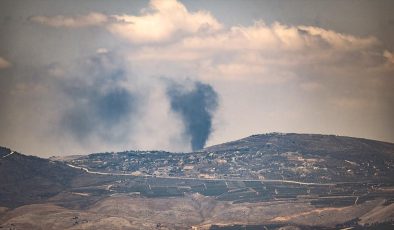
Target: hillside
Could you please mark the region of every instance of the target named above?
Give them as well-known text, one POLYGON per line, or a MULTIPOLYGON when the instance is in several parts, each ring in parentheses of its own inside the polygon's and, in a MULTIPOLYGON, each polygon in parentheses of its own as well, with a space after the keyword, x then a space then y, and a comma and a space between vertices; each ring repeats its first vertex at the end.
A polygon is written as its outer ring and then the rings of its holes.
POLYGON ((204 151, 211 151, 215 152, 228 151, 241 151, 251 152, 262 151, 271 153, 276 152, 297 152, 305 154, 318 154, 323 156, 330 155, 349 155, 358 157, 362 157, 371 155, 375 155, 383 157, 394 158, 394 144, 390 143, 366 139, 349 137, 332 135, 310 134, 300 134, 290 133, 286 134, 280 133, 270 133, 268 134, 264 134, 254 135, 238 140, 205 148, 204 151))
POLYGON ((230 179, 251 179, 292 180, 310 183, 321 182, 329 183, 334 182, 391 182, 394 175, 394 144, 364 139, 329 135, 295 134, 288 134, 270 133, 272 134, 255 135, 239 140, 206 148, 197 152, 187 153, 172 153, 160 151, 128 151, 116 153, 104 153, 74 158, 67 161, 71 164, 85 168, 89 170, 110 173, 131 173, 152 176, 187 177, 196 178, 200 177, 230 179))
POLYGON ((82 173, 81 171, 71 168, 64 163, 51 161, 33 156, 27 156, 10 150, 6 148, 1 148, 0 153, 0 206, 16 207, 23 204, 30 203, 34 203, 44 201, 50 197, 57 194, 70 186, 71 180, 82 173))
POLYGON ((286 226, 292 229, 363 228, 370 226, 386 227, 393 225, 394 192, 394 144, 364 139, 326 135, 270 133, 252 136, 235 141, 213 146, 192 153, 174 153, 162 151, 127 151, 115 153, 97 153, 84 156, 78 155, 45 159, 22 154, 0 147, 0 228, 23 229, 95 229, 100 228, 141 229, 185 229, 195 226, 201 229, 244 229, 248 224, 250 228, 278 229, 286 226))

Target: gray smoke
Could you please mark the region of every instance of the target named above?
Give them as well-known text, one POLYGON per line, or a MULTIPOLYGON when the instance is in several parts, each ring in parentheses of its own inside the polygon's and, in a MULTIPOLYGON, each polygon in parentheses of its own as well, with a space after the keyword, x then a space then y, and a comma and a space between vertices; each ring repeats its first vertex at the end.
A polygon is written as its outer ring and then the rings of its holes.
POLYGON ((212 114, 217 109, 218 103, 218 95, 210 85, 199 82, 194 82, 192 90, 185 89, 185 87, 176 83, 172 83, 168 88, 167 92, 172 110, 181 115, 185 128, 186 135, 188 135, 191 139, 191 145, 193 150, 197 150, 203 148, 212 130, 212 114))
POLYGON ((69 99, 69 105, 62 115, 60 122, 62 129, 68 131, 69 134, 77 140, 82 141, 93 136, 105 141, 117 142, 122 140, 125 135, 120 130, 113 128, 128 122, 132 114, 136 110, 137 104, 137 97, 120 83, 126 79, 126 75, 118 61, 116 56, 109 54, 101 54, 92 57, 74 72, 75 76, 71 76, 72 81, 68 80, 64 82, 60 79, 57 85, 65 95, 65 98, 69 99))
POLYGON ((5 130, 11 130, 7 134, 0 135, 3 145, 12 147, 16 146, 22 151, 48 155, 61 154, 89 153, 103 151, 119 151, 127 149, 163 149, 171 151, 187 151, 190 145, 194 150, 203 148, 212 130, 212 115, 217 106, 217 95, 213 88, 209 85, 198 82, 187 82, 183 79, 172 78, 172 82, 166 78, 143 75, 134 74, 124 56, 116 52, 106 52, 93 54, 65 63, 54 62, 49 65, 22 69, 21 68, 2 71, 16 77, 5 77, 0 79, 2 88, 0 100, 0 104, 7 103, 1 107, 7 112, 0 115, 0 125, 5 130), (22 146, 17 142, 18 138, 26 139, 22 146), (16 74, 9 71, 20 71, 16 74), (16 92, 17 97, 11 95, 16 92))

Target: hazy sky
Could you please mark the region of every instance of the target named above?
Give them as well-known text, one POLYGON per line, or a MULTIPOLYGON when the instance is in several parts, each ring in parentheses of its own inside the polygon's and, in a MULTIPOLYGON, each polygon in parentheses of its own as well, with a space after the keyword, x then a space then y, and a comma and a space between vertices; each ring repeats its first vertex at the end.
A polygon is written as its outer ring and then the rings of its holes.
POLYGON ((258 133, 276 132, 318 133, 352 136, 394 142, 394 5, 394 1, 276 1, 207 0, 179 1, 125 1, 89 0, 83 1, 1 0, 0 5, 0 145, 25 153, 43 156, 137 149, 160 149, 172 151, 187 151, 240 138, 258 133))

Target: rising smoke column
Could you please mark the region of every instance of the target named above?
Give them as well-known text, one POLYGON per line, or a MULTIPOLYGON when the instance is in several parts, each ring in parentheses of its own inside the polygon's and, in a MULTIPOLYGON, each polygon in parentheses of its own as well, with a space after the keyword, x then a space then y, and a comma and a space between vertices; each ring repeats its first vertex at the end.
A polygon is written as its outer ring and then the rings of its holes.
POLYGON ((218 95, 210 85, 199 82, 194 82, 192 89, 190 89, 182 85, 175 83, 172 84, 168 87, 167 92, 172 110, 181 116, 185 129, 185 133, 191 140, 191 146, 194 151, 203 148, 212 130, 212 114, 216 111, 218 104, 218 95))

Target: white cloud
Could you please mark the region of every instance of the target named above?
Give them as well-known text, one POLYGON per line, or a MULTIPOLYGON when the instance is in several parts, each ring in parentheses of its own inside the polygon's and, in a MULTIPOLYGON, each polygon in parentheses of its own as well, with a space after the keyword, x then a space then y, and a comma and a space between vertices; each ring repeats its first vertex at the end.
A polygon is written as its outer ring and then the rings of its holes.
MULTIPOLYGON (((234 26, 226 28, 208 12, 203 11, 189 12, 183 4, 175 0, 162 1, 156 0, 151 0, 148 8, 141 10, 140 15, 114 15, 108 16, 98 13, 91 13, 85 16, 71 17, 60 16, 50 17, 39 16, 31 18, 34 21, 56 27, 78 27, 96 25, 102 25, 115 35, 125 39, 133 44, 137 44, 129 54, 129 59, 138 71, 153 75, 172 75, 180 70, 189 75, 194 75, 206 80, 248 80, 263 83, 283 83, 296 79, 297 75, 305 69, 309 71, 319 70, 329 71, 334 74, 342 73, 359 68, 378 66, 382 63, 377 62, 376 53, 381 53, 380 43, 375 37, 359 37, 317 27, 307 26, 290 26, 279 23, 268 25, 262 21, 258 21, 248 26, 234 26)), ((389 63, 393 63, 393 56, 391 52, 385 50, 383 54, 389 63)), ((96 51, 101 53, 104 48, 96 51)))
POLYGON ((198 33, 211 33, 220 30, 223 26, 210 13, 205 11, 189 12, 183 4, 175 0, 168 0, 164 1, 156 0, 150 0, 149 8, 141 10, 141 15, 130 15, 126 14, 120 15, 105 15, 100 13, 94 12, 81 16, 71 17, 60 15, 51 17, 45 16, 34 16, 29 20, 52 27, 66 27, 73 28, 103 25, 112 33, 125 39, 135 43, 146 43, 163 42, 168 41, 177 36, 183 36, 198 33))
POLYGON ((11 65, 11 63, 2 57, 0 57, 0 69, 2 69, 9 68, 11 65))
POLYGON ((353 50, 367 48, 374 45, 378 44, 380 42, 374 37, 370 37, 362 38, 350 35, 344 34, 339 33, 331 30, 327 30, 322 28, 309 26, 297 26, 298 30, 303 33, 307 33, 308 35, 309 42, 313 42, 311 38, 317 38, 322 40, 331 45, 329 46, 336 49, 353 50))
POLYGON ((394 54, 391 52, 386 50, 383 52, 383 56, 387 59, 388 63, 394 64, 394 54))
POLYGON ((203 31, 204 32, 210 32, 219 30, 222 26, 218 21, 207 12, 199 11, 192 13, 187 10, 184 5, 174 0, 161 1, 157 0, 152 0, 150 3, 150 8, 144 10, 140 16, 128 15, 112 15, 116 22, 108 26, 108 29, 115 34, 127 39, 132 42, 141 43, 157 42, 168 41, 176 35, 179 34, 191 34, 203 31))
POLYGON ((197 75, 207 81, 218 80, 244 80, 267 84, 275 83, 283 83, 294 80, 302 69, 312 69, 320 68, 335 70, 339 69, 372 66, 380 64, 375 62, 375 56, 380 44, 375 37, 357 37, 315 27, 297 26, 289 26, 278 23, 267 25, 261 21, 250 26, 234 26, 226 29, 222 29, 209 34, 198 32, 193 33, 180 39, 175 39, 171 42, 153 45, 147 44, 134 49, 129 58, 134 64, 143 68, 154 65, 158 67, 148 71, 151 75, 174 74, 170 69, 192 69, 194 73, 184 72, 190 75, 197 75), (177 68, 168 68, 176 64, 177 68))
POLYGON ((67 27, 74 28, 92 26, 102 25, 108 21, 108 17, 105 15, 100 13, 94 12, 93 12, 86 15, 73 17, 69 17, 61 15, 53 16, 55 17, 41 16, 35 16, 30 18, 30 20, 38 23, 53 27, 67 27))

